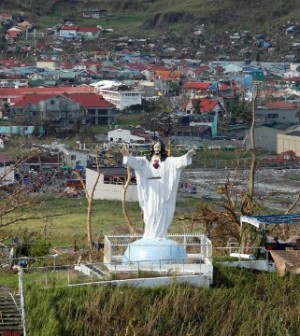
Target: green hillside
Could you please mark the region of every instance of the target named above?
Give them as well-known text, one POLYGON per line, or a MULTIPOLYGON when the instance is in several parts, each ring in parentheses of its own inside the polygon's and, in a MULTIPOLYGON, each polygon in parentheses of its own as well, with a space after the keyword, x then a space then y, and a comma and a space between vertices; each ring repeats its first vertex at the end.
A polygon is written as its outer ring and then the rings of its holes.
MULTIPOLYGON (((86 0, 5 0, 1 2, 3 11, 11 10, 14 14, 23 13, 36 22, 40 26, 50 25, 54 22, 59 22, 64 18, 72 19, 78 24, 83 24, 82 13, 83 9, 95 8, 106 9, 109 14, 109 18, 102 21, 98 18, 97 23, 113 26, 116 33, 129 32, 142 33, 149 32, 160 33, 172 30, 184 32, 199 24, 204 24, 206 28, 218 32, 228 29, 238 29, 251 30, 255 32, 268 32, 277 27, 285 24, 289 21, 296 21, 300 14, 300 8, 297 1, 293 0, 190 0, 183 1, 179 0, 96 0, 92 1, 86 0)), ((85 25, 94 24, 95 20, 85 20, 85 25)))

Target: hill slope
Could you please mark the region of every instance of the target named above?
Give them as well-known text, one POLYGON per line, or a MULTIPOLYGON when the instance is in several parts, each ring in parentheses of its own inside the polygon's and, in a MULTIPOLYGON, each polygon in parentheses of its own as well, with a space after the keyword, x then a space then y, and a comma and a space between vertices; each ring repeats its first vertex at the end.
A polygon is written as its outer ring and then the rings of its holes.
POLYGON ((196 24, 204 24, 209 29, 220 31, 228 29, 250 29, 259 32, 267 32, 275 26, 282 24, 286 24, 288 20, 293 21, 300 16, 300 8, 296 0, 188 0, 184 1, 180 0, 63 0, 2 0, 2 10, 10 10, 17 14, 18 12, 22 11, 28 16, 35 20, 52 21, 55 16, 65 16, 77 21, 81 19, 83 9, 92 8, 106 8, 113 19, 114 17, 122 29, 130 29, 134 27, 147 31, 152 30, 159 31, 174 28, 178 25, 184 28, 191 27, 196 24))

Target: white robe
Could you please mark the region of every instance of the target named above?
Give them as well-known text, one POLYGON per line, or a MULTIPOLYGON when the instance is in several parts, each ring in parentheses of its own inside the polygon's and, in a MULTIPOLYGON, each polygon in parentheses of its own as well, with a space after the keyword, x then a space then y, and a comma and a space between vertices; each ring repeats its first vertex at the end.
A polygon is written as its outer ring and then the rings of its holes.
POLYGON ((191 156, 185 155, 179 157, 169 157, 163 162, 159 161, 159 166, 157 170, 153 166, 153 161, 149 162, 145 157, 124 156, 123 162, 133 169, 134 169, 136 174, 139 203, 143 211, 145 227, 143 238, 148 239, 158 238, 159 239, 166 239, 168 228, 172 221, 174 216, 176 201, 176 197, 180 176, 183 169, 192 162, 191 156))

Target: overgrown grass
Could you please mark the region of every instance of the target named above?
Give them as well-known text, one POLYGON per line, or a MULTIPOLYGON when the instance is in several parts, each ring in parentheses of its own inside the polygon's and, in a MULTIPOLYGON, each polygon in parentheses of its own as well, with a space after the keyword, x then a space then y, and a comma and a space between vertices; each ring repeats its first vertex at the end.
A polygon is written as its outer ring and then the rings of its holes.
POLYGON ((300 323, 298 316, 300 305, 298 298, 300 287, 300 277, 278 278, 276 274, 266 273, 255 273, 250 271, 224 267, 215 266, 214 287, 210 289, 198 288, 187 285, 175 285, 148 289, 125 287, 104 287, 92 286, 76 288, 58 288, 54 286, 49 289, 44 289, 32 283, 26 287, 27 326, 29 335, 69 336, 100 335, 106 336, 119 335, 139 335, 214 336, 245 335, 254 336, 299 335, 300 323))
POLYGON ((291 180, 300 181, 300 177, 298 175, 294 175, 290 174, 290 175, 285 176, 285 178, 291 180))
MULTIPOLYGON (((2 228, 0 232, 0 237, 15 236, 22 237, 30 232, 34 233, 41 238, 51 241, 52 246, 73 246, 75 239, 79 248, 86 246, 86 215, 87 203, 85 199, 54 198, 50 197, 41 197, 42 205, 38 212, 46 214, 44 219, 32 220, 2 228), (55 212, 65 213, 65 215, 57 217, 49 217, 55 212)), ((93 235, 95 240, 102 240, 104 234, 120 234, 129 233, 127 224, 122 211, 122 206, 120 201, 112 201, 94 200, 92 221, 93 235)), ((142 231, 143 226, 141 210, 137 202, 127 202, 128 211, 134 225, 138 231, 142 231)), ((196 207, 197 200, 189 199, 178 201, 177 206, 177 213, 181 213, 188 208, 190 212, 191 209, 196 207)), ((171 232, 184 232, 186 229, 186 225, 176 214, 174 222, 171 227, 171 232)), ((16 212, 15 216, 21 215, 16 212)), ((33 210, 29 209, 29 213, 33 210)))

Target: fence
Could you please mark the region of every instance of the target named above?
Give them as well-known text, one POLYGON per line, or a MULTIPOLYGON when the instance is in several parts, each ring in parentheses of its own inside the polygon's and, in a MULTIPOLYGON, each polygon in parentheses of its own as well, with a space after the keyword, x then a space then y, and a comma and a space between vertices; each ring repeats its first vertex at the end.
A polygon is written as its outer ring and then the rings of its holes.
MULTIPOLYGON (((205 262, 210 263, 212 262, 212 243, 205 235, 201 234, 170 234, 169 238, 178 242, 182 245, 185 251, 190 259, 195 258, 195 259, 200 258, 205 262)), ((116 261, 121 261, 126 249, 130 248, 130 244, 142 238, 142 235, 138 235, 134 236, 130 235, 113 235, 109 236, 104 236, 104 263, 110 263, 116 261)), ((157 247, 153 242, 151 247, 155 248, 157 247)))

